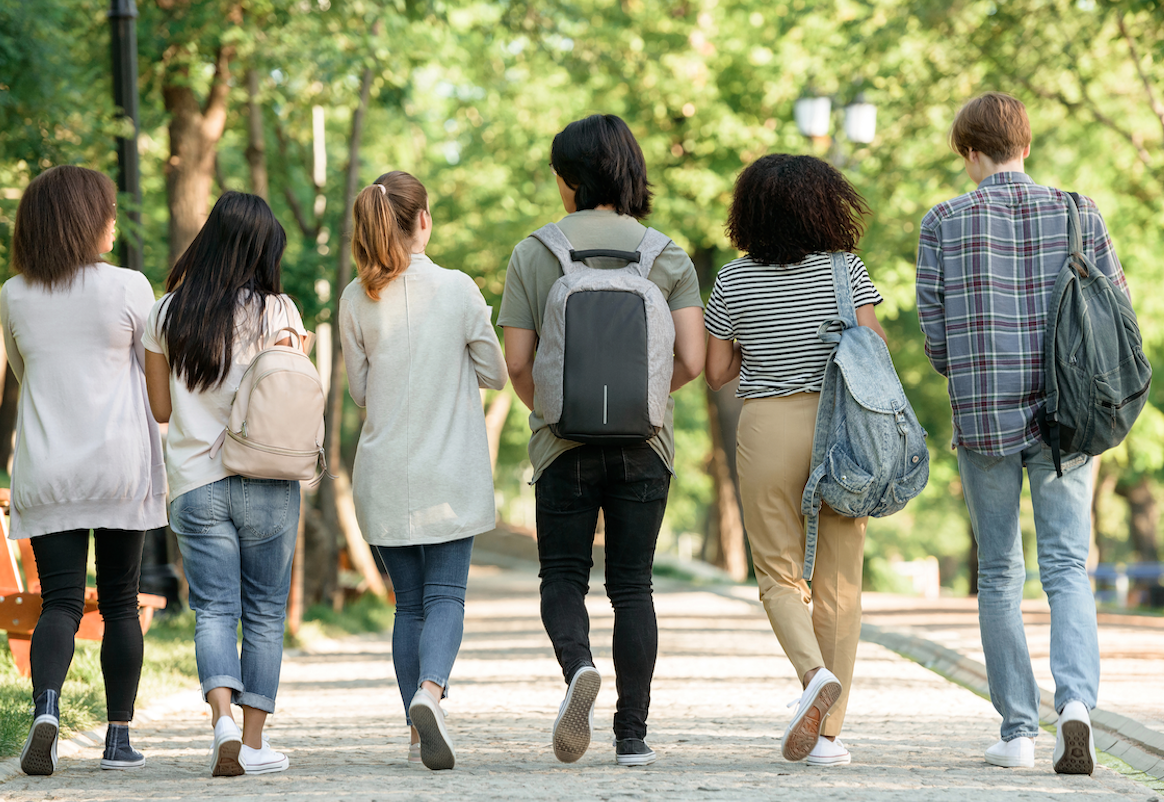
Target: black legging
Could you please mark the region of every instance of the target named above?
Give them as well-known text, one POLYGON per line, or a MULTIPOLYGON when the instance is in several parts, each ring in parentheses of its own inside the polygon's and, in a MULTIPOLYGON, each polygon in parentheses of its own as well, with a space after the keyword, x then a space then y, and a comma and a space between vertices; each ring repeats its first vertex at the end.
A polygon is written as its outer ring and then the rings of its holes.
MULTIPOLYGON (((101 657, 109 721, 128 721, 132 719, 143 659, 143 640, 138 618, 138 592, 144 532, 106 529, 96 529, 94 535, 99 610, 105 626, 101 657)), ((33 537, 31 542, 41 583, 42 610, 31 640, 31 667, 34 700, 46 690, 55 690, 59 695, 73 657, 75 636, 83 613, 87 569, 89 530, 79 529, 33 537)))

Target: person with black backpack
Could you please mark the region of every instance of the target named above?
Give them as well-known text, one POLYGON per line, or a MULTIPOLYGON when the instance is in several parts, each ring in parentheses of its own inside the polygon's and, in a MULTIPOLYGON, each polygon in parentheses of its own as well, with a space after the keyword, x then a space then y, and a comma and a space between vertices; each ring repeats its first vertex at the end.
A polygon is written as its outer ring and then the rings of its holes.
MULTIPOLYGON (((1039 689, 1031 668, 1020 606, 1026 576, 1019 516, 1024 467, 1030 484, 1038 548, 1039 575, 1051 609, 1050 659, 1059 723, 1052 764, 1057 773, 1092 774, 1096 761, 1088 711, 1096 706, 1100 666, 1095 605, 1086 569, 1090 539, 1093 474, 1086 437, 1044 440, 1039 421, 1050 413, 1057 429, 1064 408, 1048 409, 1048 381, 1060 364, 1047 349, 1062 311, 1055 286, 1066 264, 1088 262, 1117 293, 1127 296, 1126 280, 1101 216, 1093 200, 1034 183, 1023 169, 1030 152, 1031 132, 1024 104, 1009 95, 991 91, 966 103, 955 117, 949 140, 978 189, 931 208, 921 223, 917 265, 917 306, 927 354, 934 368, 947 378, 962 489, 979 551, 978 602, 980 626, 992 702, 1002 717, 1001 740, 986 750, 986 762, 1003 767, 1032 767, 1039 726, 1039 689), (1060 454, 1051 447, 1066 445, 1069 453, 1060 454)), ((1110 406, 1133 402, 1144 391, 1136 388, 1110 406)), ((1112 329, 1110 342, 1131 340, 1112 329)), ((1096 337, 1108 340, 1099 325, 1096 337)))
POLYGON ((639 223, 650 213, 651 197, 643 152, 624 121, 613 115, 595 115, 570 123, 551 143, 551 163, 567 216, 517 244, 510 259, 499 317, 510 378, 519 397, 531 410, 529 451, 535 482, 542 616, 568 687, 552 731, 555 756, 564 763, 578 761, 590 744, 594 703, 602 682, 590 649, 588 617, 584 602, 593 565, 592 548, 600 510, 605 519, 606 591, 615 612, 613 650, 618 700, 613 724, 616 762, 623 766, 649 765, 657 756, 645 742, 650 690, 657 652, 657 631, 651 579, 655 546, 665 509, 674 456, 671 392, 699 376, 704 362, 703 306, 691 258, 665 236, 639 223))

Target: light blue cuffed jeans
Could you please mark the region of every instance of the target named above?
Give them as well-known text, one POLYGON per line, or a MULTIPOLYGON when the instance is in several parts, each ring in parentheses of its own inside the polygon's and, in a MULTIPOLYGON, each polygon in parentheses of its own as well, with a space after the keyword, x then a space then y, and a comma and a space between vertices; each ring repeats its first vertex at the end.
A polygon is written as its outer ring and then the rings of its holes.
POLYGON ((1020 452, 1000 458, 958 447, 958 462, 964 494, 978 546, 979 574, 978 604, 981 638, 985 655, 992 703, 1002 716, 1001 737, 1005 742, 1018 737, 1035 737, 1039 732, 1039 689, 1032 670, 1020 607, 1026 573, 1019 519, 1023 467, 1027 470, 1034 512, 1039 573, 1051 612, 1050 665, 1055 684, 1055 709, 1060 712, 1071 701, 1081 701, 1091 710, 1096 704, 1100 670, 1095 603, 1086 568, 1090 541, 1092 482, 1091 459, 1081 454, 1063 458, 1064 475, 1058 478, 1048 449, 1037 443, 1020 452))
POLYGON ((298 482, 231 476, 189 491, 170 501, 170 525, 177 537, 189 586, 189 602, 196 615, 195 634, 196 661, 203 695, 217 687, 231 688, 233 703, 273 713, 280 674, 285 617, 298 524, 300 500, 298 482), (242 622, 241 658, 238 646, 238 621, 242 622))
POLYGON ((407 723, 412 724, 408 711, 411 700, 424 681, 431 681, 447 690, 449 679, 463 636, 465 597, 474 537, 470 536, 444 543, 393 547, 376 546, 377 551, 391 578, 396 599, 392 646, 393 662, 407 723))

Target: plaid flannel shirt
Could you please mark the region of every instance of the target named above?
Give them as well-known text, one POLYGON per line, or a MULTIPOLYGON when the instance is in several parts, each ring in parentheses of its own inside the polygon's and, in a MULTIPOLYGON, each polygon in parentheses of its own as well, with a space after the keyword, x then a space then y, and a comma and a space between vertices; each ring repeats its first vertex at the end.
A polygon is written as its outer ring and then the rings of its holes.
MULTIPOLYGON (((947 377, 953 416, 953 445, 996 457, 1015 453, 1041 440, 1035 418, 1044 390, 1043 343, 1049 298, 1068 253, 1068 213, 1065 192, 1037 184, 1023 172, 1003 172, 988 177, 973 191, 936 206, 922 220, 917 261, 917 307, 927 355, 936 370, 947 377)), ((1084 253, 1126 294, 1126 281, 1098 208, 1090 198, 1081 197, 1080 212, 1084 253)))

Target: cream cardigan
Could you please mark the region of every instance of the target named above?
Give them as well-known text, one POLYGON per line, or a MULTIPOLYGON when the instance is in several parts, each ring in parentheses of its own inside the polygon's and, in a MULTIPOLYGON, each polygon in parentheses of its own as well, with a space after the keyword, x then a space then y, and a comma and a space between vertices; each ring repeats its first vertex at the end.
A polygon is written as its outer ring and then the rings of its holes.
POLYGON ((399 546, 447 542, 488 531, 495 526, 494 488, 479 387, 502 389, 508 379, 505 363, 490 317, 490 310, 473 280, 464 273, 439 267, 423 254, 413 254, 410 267, 382 290, 379 302, 369 299, 358 279, 345 288, 340 303, 339 325, 351 396, 368 411, 353 465, 353 493, 358 522, 365 539, 375 546, 399 546))
POLYGON ((143 370, 144 354, 140 338, 155 295, 147 279, 138 272, 101 263, 81 269, 70 286, 50 292, 19 275, 8 280, 0 291, 0 316, 8 360, 20 384, 12 479, 11 538, 18 539, 71 530, 94 528, 144 530, 166 526, 164 463, 158 427, 149 411, 143 370))

